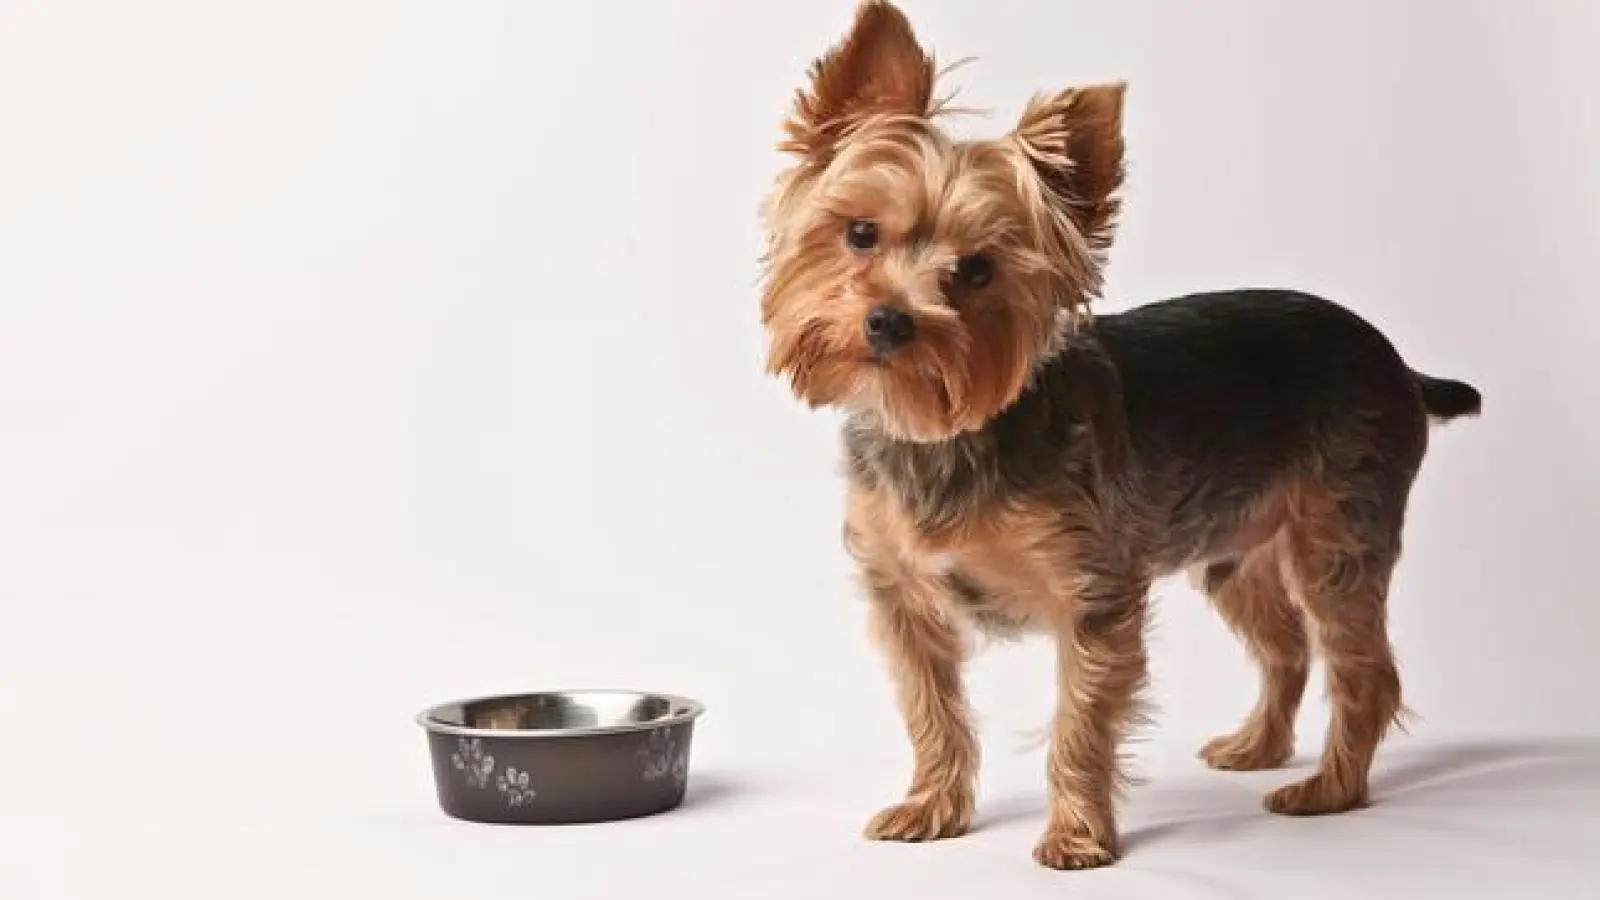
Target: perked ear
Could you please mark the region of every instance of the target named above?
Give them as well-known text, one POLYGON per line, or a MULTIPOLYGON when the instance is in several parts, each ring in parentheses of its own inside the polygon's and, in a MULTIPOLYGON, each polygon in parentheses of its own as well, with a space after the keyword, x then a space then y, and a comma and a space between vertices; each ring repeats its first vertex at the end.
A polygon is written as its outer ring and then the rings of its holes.
POLYGON ((788 138, 780 149, 809 156, 830 152, 845 127, 862 116, 880 114, 926 117, 931 109, 935 72, 933 58, 922 49, 906 16, 887 0, 863 0, 856 12, 850 34, 811 65, 809 87, 798 91, 794 111, 785 128, 788 138))
POLYGON ((1034 98, 1027 106, 1013 134, 1041 178, 1084 239, 1091 252, 1101 253, 1110 247, 1121 202, 1116 195, 1124 180, 1123 103, 1126 83, 1118 82, 1069 89, 1053 96, 1034 98))

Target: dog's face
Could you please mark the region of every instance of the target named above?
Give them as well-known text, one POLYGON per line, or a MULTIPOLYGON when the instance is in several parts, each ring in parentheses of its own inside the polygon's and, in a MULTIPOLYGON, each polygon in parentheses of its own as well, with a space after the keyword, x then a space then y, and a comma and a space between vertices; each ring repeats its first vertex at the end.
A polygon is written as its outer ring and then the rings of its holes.
POLYGON ((797 396, 809 405, 871 413, 888 433, 903 439, 935 442, 981 426, 1017 398, 1039 359, 1055 349, 1062 327, 1074 327, 1100 286, 1101 256, 1110 245, 1122 177, 1121 84, 1092 86, 1033 99, 1012 131, 993 141, 955 141, 934 123, 943 105, 933 97, 935 69, 903 15, 887 2, 865 0, 846 39, 817 61, 788 121, 781 149, 798 160, 782 174, 765 210, 767 249, 762 317, 769 336, 768 371, 787 378, 797 396))

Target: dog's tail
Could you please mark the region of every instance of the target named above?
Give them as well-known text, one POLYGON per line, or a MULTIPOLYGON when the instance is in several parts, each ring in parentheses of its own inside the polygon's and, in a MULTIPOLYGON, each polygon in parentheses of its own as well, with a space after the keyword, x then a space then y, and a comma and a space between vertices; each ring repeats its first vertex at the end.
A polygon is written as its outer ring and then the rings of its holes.
POLYGON ((1425 410, 1430 418, 1442 422, 1463 416, 1477 416, 1481 413, 1482 396, 1476 388, 1462 381, 1437 378, 1417 372, 1412 372, 1419 388, 1425 410))

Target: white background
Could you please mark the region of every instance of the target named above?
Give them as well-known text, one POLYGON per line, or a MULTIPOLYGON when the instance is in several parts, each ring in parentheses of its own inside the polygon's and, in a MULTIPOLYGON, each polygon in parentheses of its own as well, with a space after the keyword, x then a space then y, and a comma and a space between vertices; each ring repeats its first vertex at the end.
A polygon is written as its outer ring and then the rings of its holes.
POLYGON ((1109 274, 1110 309, 1190 290, 1265 283, 1327 292, 1383 326, 1417 367, 1479 385, 1486 416, 1440 431, 1419 484, 1391 609, 1415 734, 1385 747, 1373 810, 1339 819, 1288 823, 1258 811, 1258 795, 1310 765, 1326 714, 1314 684, 1294 773, 1208 774, 1191 753, 1247 710, 1255 685, 1241 649, 1184 585, 1163 585, 1153 643, 1160 714, 1125 814, 1133 852, 1113 871, 1065 876, 1034 868, 1027 853, 1043 819, 1042 753, 1026 743, 1052 706, 1047 646, 991 650, 972 669, 987 753, 977 835, 928 848, 868 845, 856 833, 903 786, 907 750, 840 551, 834 418, 805 412, 760 371, 756 208, 780 161, 770 148, 803 69, 848 23, 852 2, 218 2, 13 0, 0 5, 0 879, 7 899, 119 897, 923 896, 1157 896, 1452 891, 1460 898, 1543 884, 1543 896, 1592 896, 1600 831, 1600 661, 1593 546, 1600 524, 1597 340, 1600 336, 1600 11, 1571 2, 905 2, 941 61, 978 57, 954 76, 964 102, 994 110, 962 130, 998 134, 1030 92, 1089 80, 1128 79, 1128 208, 1109 274), (447 821, 436 808, 416 710, 434 701, 494 691, 601 685, 679 691, 705 700, 686 808, 655 820, 579 829, 491 829, 447 821))

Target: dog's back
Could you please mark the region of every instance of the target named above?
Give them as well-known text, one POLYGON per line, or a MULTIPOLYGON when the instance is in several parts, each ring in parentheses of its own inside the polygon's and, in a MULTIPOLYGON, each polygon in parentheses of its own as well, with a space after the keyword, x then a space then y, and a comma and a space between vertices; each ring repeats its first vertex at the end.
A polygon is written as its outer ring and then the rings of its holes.
POLYGON ((1479 392, 1464 383, 1424 376, 1412 370, 1382 332, 1344 306, 1316 296, 1289 290, 1250 289, 1192 294, 1097 317, 1091 333, 1115 365, 1121 386, 1129 438, 1136 457, 1207 473, 1208 478, 1267 478, 1312 455, 1377 455, 1399 470, 1415 469, 1427 444, 1427 416, 1443 419, 1479 411, 1479 392))

